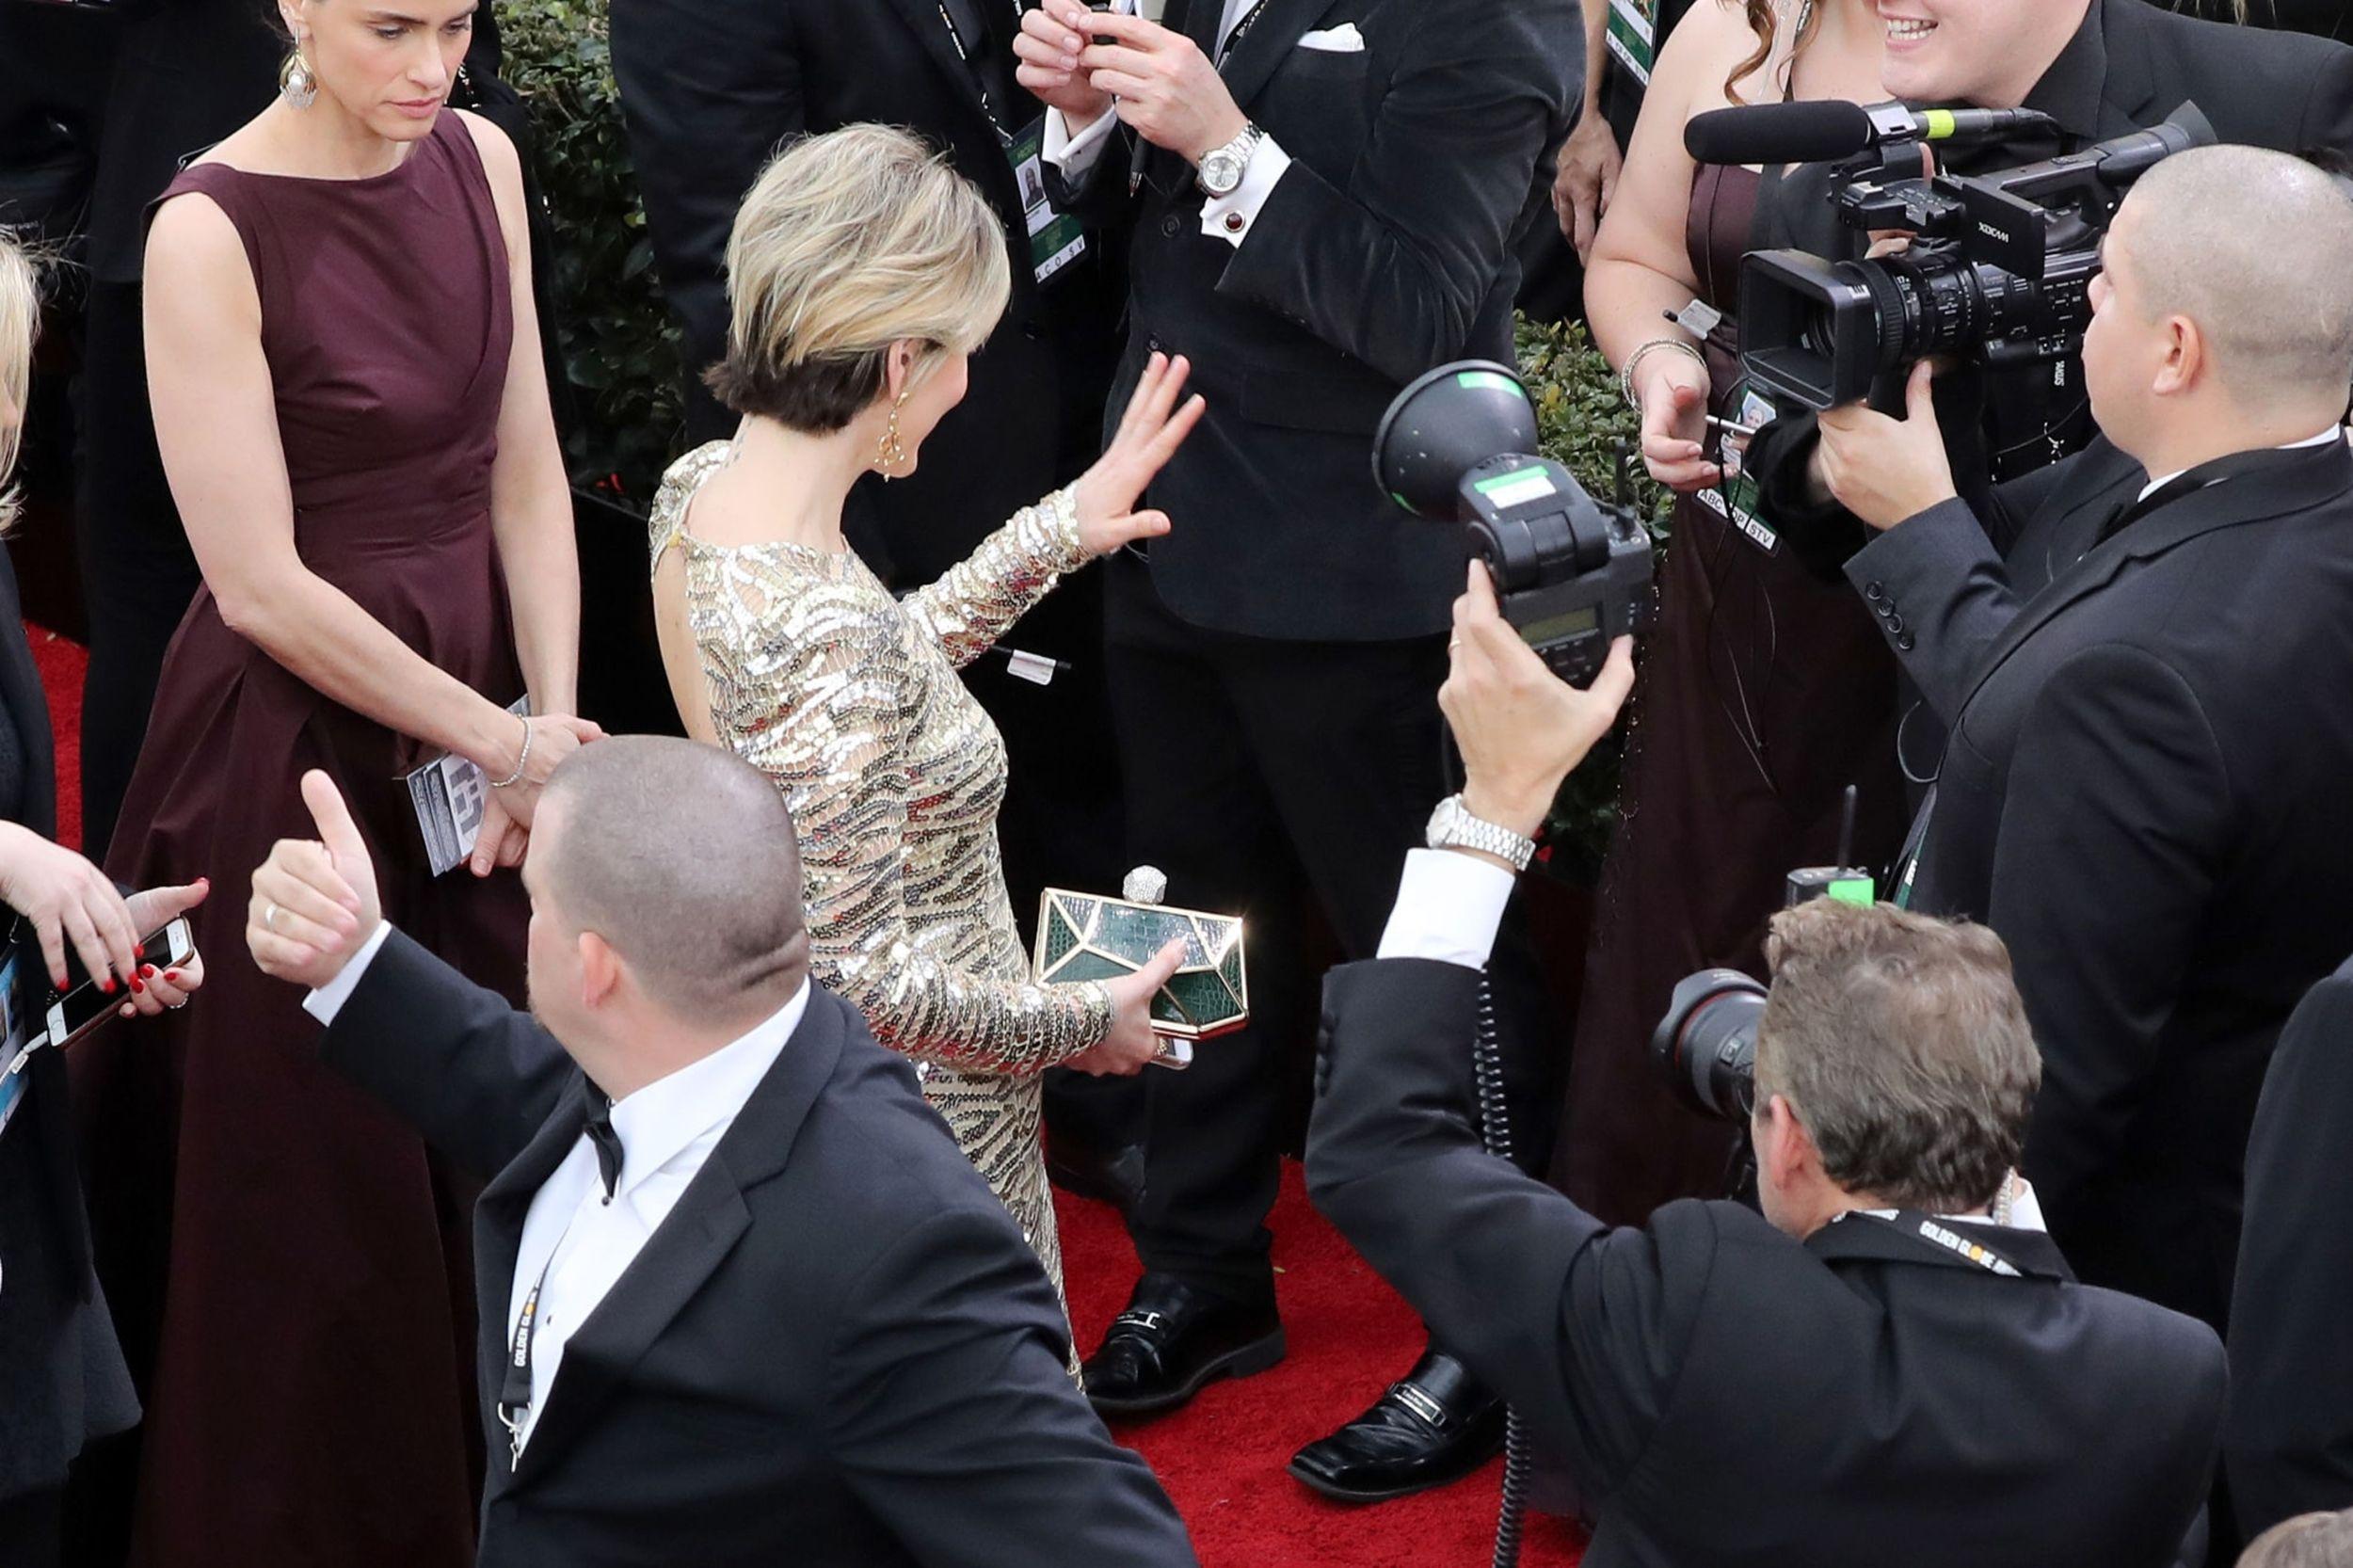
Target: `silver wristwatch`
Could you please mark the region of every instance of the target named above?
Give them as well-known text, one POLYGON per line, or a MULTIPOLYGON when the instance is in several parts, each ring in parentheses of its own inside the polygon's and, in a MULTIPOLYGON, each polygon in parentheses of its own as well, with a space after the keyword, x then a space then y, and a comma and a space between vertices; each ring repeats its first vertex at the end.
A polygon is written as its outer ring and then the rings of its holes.
POLYGON ((1459 793, 1441 801, 1430 819, 1426 840, 1431 849, 1464 848, 1485 853, 1509 862, 1515 872, 1525 872, 1537 848, 1534 840, 1469 813, 1459 793))
POLYGON ((1263 131, 1253 123, 1246 122, 1243 130, 1232 140, 1206 153, 1200 163, 1196 180, 1199 188, 1212 199, 1230 196, 1241 184, 1255 150, 1264 136, 1263 131))

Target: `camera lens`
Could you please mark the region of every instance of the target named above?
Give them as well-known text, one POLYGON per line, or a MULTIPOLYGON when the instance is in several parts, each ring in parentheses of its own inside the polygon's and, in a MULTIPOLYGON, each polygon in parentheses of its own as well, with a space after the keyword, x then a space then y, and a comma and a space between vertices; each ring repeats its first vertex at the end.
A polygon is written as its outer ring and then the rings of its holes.
POLYGON ((1755 1095, 1753 1074, 1758 1022, 1764 1011, 1767 988, 1747 974, 1732 969, 1709 969, 1688 977, 1674 988, 1668 1010, 1650 1040, 1650 1056, 1681 1099, 1697 1111, 1727 1121, 1745 1122, 1753 1111, 1755 1095))

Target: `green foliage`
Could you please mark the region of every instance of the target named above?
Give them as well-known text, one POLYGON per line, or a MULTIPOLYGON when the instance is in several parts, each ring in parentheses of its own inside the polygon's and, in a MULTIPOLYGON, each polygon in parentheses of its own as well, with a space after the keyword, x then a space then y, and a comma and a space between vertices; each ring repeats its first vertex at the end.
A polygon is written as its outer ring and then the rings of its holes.
POLYGON ((499 7, 504 74, 531 104, 538 169, 557 242, 552 264, 566 366, 580 401, 580 418, 567 443, 566 460, 575 484, 602 488, 642 509, 682 440, 679 339, 661 295, 610 62, 606 0, 516 0, 499 7))
MULTIPOLYGON (((1579 324, 1545 325, 1522 321, 1517 344, 1522 373, 1537 410, 1541 452, 1561 462, 1591 493, 1606 501, 1616 493, 1619 444, 1636 440, 1640 419, 1622 398, 1616 376, 1579 324)), ((1624 721, 1565 783, 1549 822, 1550 872, 1566 880, 1590 886, 1595 879, 1615 823, 1625 729, 1624 721)), ((1663 545, 1673 496, 1649 480, 1637 460, 1632 464, 1634 504, 1663 545)))

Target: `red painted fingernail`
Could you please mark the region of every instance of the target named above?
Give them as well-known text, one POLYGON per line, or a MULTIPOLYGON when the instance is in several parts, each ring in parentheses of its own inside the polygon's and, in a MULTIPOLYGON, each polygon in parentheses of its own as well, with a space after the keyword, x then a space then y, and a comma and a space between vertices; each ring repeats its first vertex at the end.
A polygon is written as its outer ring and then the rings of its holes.
POLYGON ((138 977, 135 976, 128 981, 129 988, 133 994, 143 994, 145 988, 138 977))
POLYGON ((107 978, 101 981, 101 987, 102 993, 111 995, 117 988, 115 981, 111 978, 107 978))
POLYGON ((167 969, 163 977, 167 982, 176 985, 180 983, 181 975, 177 969, 167 969))
POLYGON ((143 977, 151 979, 156 975, 157 971, 153 965, 142 966, 140 972, 143 977))

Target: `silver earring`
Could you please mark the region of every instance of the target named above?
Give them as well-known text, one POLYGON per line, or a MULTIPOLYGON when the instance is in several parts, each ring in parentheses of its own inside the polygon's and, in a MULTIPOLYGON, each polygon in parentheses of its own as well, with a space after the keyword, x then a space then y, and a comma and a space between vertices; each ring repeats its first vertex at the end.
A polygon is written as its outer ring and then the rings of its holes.
POLYGON ((313 104, 317 95, 317 84, 297 48, 288 58, 280 72, 280 91, 282 98, 296 109, 306 109, 313 104))

